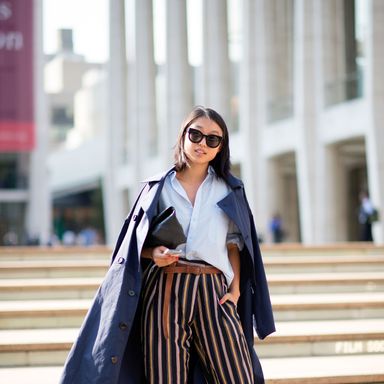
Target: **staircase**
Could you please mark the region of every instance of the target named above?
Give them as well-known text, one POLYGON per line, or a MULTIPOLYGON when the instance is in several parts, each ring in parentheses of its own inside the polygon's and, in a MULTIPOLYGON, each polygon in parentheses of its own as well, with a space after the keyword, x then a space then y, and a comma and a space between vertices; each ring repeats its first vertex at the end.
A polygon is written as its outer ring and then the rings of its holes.
MULTIPOLYGON (((345 244, 336 246, 304 247, 297 245, 264 246, 262 251, 267 272, 278 332, 262 341, 255 339, 255 348, 261 360, 265 375, 268 384, 296 383, 384 383, 384 247, 365 246, 360 244, 345 244)), ((58 382, 64 361, 94 295, 109 265, 110 250, 106 248, 82 249, 2 248, 0 252, 0 384, 23 384, 29 382, 43 384, 54 384, 58 382)))

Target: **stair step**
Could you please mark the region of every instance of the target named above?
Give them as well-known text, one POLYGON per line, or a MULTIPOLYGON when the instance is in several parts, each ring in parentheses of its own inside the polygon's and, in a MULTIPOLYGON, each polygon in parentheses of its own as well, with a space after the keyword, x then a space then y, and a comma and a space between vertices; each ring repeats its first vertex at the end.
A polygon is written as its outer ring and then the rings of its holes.
POLYGON ((0 382, 6 384, 23 384, 28 383, 51 384, 56 384, 59 382, 63 369, 62 365, 58 366, 49 366, 27 367, 12 367, 0 368, 0 382))
MULTIPOLYGON (((367 292, 384 291, 384 273, 380 272, 371 272, 369 273, 330 273, 308 274, 272 274, 268 276, 270 290, 272 294, 314 293, 319 292, 367 292)), ((77 277, 73 278, 5 279, 0 280, 0 300, 56 299, 92 298, 102 281, 101 277, 77 277)))
POLYGON ((315 321, 307 321, 277 322, 276 327, 277 331, 266 339, 261 341, 255 336, 255 347, 259 357, 302 356, 339 355, 348 354, 369 354, 384 353, 384 321, 381 319, 360 319, 355 320, 315 321))
POLYGON ((69 299, 92 298, 100 285, 102 279, 97 277, 95 278, 88 278, 66 278, 44 279, 12 279, 0 280, 0 300, 17 300, 40 299, 69 299))
POLYGON ((11 361, 13 366, 55 365, 63 365, 70 349, 79 331, 79 328, 70 328, 66 329, 40 329, 0 330, 0 366, 9 366, 11 361))
MULTIPOLYGON (((261 359, 262 366, 266 380, 266 384, 350 384, 373 383, 384 383, 384 354, 380 355, 368 356, 361 355, 355 356, 345 356, 286 358, 281 358, 261 359)), ((20 384, 24 384, 28 382, 43 384, 57 384, 64 368, 61 366, 21 367, 16 367, 0 368, 0 382, 5 383, 20 384)))
POLYGON ((96 259, 109 260, 112 252, 111 248, 103 246, 83 247, 45 247, 1 247, 0 254, 1 260, 4 261, 50 260, 73 260, 96 259))
POLYGON ((79 327, 82 323, 85 316, 93 300, 81 299, 75 300, 38 300, 16 301, 0 301, 0 329, 9 329, 32 328, 79 327))
POLYGON ((53 278, 62 277, 79 277, 96 276, 101 277, 105 275, 109 266, 109 260, 86 259, 82 260, 65 260, 60 259, 56 260, 37 260, 15 261, 0 261, 0 278, 3 279, 26 278, 40 278, 49 277, 53 278))
POLYGON ((360 255, 364 256, 373 255, 377 255, 384 256, 384 246, 371 243, 353 242, 348 242, 344 243, 338 243, 315 245, 304 245, 300 243, 263 244, 261 244, 261 250, 264 255, 277 256, 284 255, 288 256, 292 255, 297 256, 318 255, 332 258, 336 256, 360 255))
POLYGON ((329 356, 304 357, 292 358, 273 358, 261 359, 261 362, 266 380, 266 384, 324 384, 375 383, 384 383, 384 354, 378 355, 329 356))
MULTIPOLYGON (((261 341, 255 337, 255 347, 258 354, 261 358, 280 357, 316 356, 331 355, 373 354, 384 353, 384 322, 380 319, 367 319, 363 320, 296 322, 277 323, 277 332, 266 339, 261 341)), ((79 332, 79 328, 61 328, 59 329, 34 329, 0 330, 0 366, 9 366, 11 361, 12 366, 47 365, 58 365, 63 364, 70 349, 79 332)))
MULTIPOLYGON (((373 292, 368 294, 359 293, 327 294, 306 294, 284 295, 272 295, 272 302, 276 321, 303 320, 377 318, 384 317, 384 293, 373 292)), ((46 300, 0 301, 0 329, 59 327, 69 327, 81 325, 83 319, 92 301, 83 298, 76 300, 46 300)))
POLYGON ((335 255, 334 257, 313 255, 301 256, 293 256, 289 255, 279 256, 270 256, 263 254, 263 260, 267 273, 296 273, 319 272, 345 272, 384 271, 384 255, 365 255, 361 256, 357 255, 335 255))
POLYGON ((276 321, 282 321, 293 320, 297 321, 302 320, 317 320, 336 319, 377 318, 384 317, 384 293, 380 292, 373 292, 369 293, 344 293, 322 294, 305 294, 283 295, 272 295, 271 298, 276 321))
POLYGON ((365 292, 384 291, 384 272, 347 272, 301 273, 269 274, 268 279, 270 291, 273 294, 311 293, 322 292, 365 292))

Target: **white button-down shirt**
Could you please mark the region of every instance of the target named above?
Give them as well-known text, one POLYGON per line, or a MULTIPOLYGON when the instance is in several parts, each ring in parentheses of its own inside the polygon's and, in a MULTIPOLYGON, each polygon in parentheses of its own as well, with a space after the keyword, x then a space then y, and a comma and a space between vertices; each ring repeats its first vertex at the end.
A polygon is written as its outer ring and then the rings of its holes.
POLYGON ((230 242, 236 243, 241 250, 242 242, 235 225, 216 203, 222 200, 230 191, 230 187, 221 179, 217 177, 212 167, 209 167, 207 176, 199 188, 197 192, 194 205, 190 202, 186 192, 176 177, 176 171, 169 174, 166 179, 161 194, 160 205, 162 210, 169 206, 175 207, 178 220, 182 226, 187 239, 186 243, 178 246, 177 249, 183 250, 185 254, 185 258, 189 260, 202 260, 220 269, 224 273, 229 287, 234 275, 232 267, 229 261, 226 244, 230 242))

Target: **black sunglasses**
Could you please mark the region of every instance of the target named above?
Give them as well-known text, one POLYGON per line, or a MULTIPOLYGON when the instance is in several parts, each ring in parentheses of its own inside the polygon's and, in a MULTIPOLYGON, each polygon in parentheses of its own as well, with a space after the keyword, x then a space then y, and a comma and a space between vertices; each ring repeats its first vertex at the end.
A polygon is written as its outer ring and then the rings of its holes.
POLYGON ((200 130, 196 129, 190 127, 190 128, 187 129, 188 133, 188 137, 191 142, 195 143, 199 143, 205 138, 207 146, 211 148, 217 148, 220 144, 223 138, 222 136, 215 135, 211 134, 207 135, 203 134, 200 130))

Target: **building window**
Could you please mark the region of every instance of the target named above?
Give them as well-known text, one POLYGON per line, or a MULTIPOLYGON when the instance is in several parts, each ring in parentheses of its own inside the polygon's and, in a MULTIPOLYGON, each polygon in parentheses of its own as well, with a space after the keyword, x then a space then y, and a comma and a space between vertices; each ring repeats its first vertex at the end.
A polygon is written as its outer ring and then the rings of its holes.
POLYGON ((4 153, 0 153, 0 189, 23 189, 27 188, 27 169, 25 169, 28 163, 28 154, 4 153))

